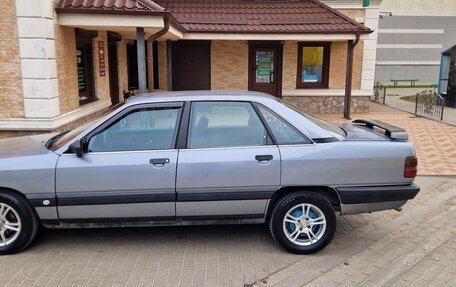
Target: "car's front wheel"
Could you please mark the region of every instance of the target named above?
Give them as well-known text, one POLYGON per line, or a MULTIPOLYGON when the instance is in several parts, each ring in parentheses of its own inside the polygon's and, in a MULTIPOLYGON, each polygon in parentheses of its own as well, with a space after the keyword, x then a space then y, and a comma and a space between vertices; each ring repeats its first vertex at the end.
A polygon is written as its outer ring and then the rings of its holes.
POLYGON ((314 253, 322 249, 329 244, 334 235, 336 227, 336 217, 334 209, 330 203, 323 197, 315 193, 309 192, 295 192, 284 196, 277 202, 272 211, 269 224, 270 230, 273 237, 276 242, 285 249, 293 253, 306 254, 314 253))
POLYGON ((35 236, 38 229, 38 221, 35 213, 25 199, 21 196, 8 191, 0 191, 0 255, 15 253, 20 251, 29 245, 35 236))

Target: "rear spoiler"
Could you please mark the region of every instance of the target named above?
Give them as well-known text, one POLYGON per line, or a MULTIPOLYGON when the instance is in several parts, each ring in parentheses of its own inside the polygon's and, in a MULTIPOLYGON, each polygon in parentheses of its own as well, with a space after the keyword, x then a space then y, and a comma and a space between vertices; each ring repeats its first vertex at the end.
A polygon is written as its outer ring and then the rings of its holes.
POLYGON ((358 119, 353 121, 354 124, 361 124, 369 128, 373 129, 376 127, 381 129, 385 131, 385 135, 391 138, 391 139, 402 140, 408 140, 408 134, 404 129, 376 120, 370 120, 358 119))

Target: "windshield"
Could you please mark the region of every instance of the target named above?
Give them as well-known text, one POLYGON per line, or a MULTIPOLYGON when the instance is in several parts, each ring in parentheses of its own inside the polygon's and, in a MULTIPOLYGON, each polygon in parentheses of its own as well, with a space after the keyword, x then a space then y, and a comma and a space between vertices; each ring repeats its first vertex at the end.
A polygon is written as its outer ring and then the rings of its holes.
POLYGON ((58 134, 50 139, 46 142, 46 146, 49 150, 54 151, 58 149, 66 144, 75 138, 79 135, 91 125, 95 122, 95 120, 69 131, 65 131, 58 134))
POLYGON ((286 101, 281 99, 277 99, 278 101, 286 106, 291 109, 297 112, 308 119, 321 128, 338 135, 344 137, 346 137, 346 132, 341 128, 331 123, 319 118, 309 114, 305 112, 298 107, 297 107, 290 103, 286 101))

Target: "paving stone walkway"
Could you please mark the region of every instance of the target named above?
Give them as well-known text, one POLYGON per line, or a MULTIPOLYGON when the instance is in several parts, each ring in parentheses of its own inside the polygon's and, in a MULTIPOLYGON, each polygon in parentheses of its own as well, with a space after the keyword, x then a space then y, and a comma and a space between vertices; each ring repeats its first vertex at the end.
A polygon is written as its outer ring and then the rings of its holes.
POLYGON ((72 230, 45 230, 31 247, 19 254, 0 257, 0 286, 209 286, 288 286, 366 286, 394 285, 401 286, 456 286, 456 241, 455 237, 456 211, 456 177, 419 177, 417 181, 423 189, 416 199, 407 204, 402 212, 390 211, 348 216, 339 216, 336 235, 333 241, 327 248, 315 255, 305 256, 290 254, 277 247, 271 238, 266 225, 135 228, 72 230))
MULTIPOLYGON (((371 112, 362 114, 355 114, 351 115, 352 119, 377 119, 400 127, 408 131, 411 142, 414 144, 418 158, 419 164, 419 169, 418 174, 423 175, 456 175, 456 126, 450 125, 436 121, 420 117, 416 117, 412 114, 371 102, 371 112)), ((346 122, 341 115, 337 115, 319 114, 318 116, 333 122, 346 122)))
MULTIPOLYGON (((299 261, 251 285, 259 287, 270 286, 330 286, 338 287, 345 286, 456 286, 456 218, 456 183, 454 179, 431 177, 422 177, 417 181, 423 189, 419 195, 405 207, 401 213, 382 212, 370 214, 367 224, 363 225, 359 215, 343 217, 352 225, 356 222, 362 227, 352 226, 351 236, 338 230, 336 242, 322 252, 299 261)), ((340 217, 338 222, 343 222, 340 217)))

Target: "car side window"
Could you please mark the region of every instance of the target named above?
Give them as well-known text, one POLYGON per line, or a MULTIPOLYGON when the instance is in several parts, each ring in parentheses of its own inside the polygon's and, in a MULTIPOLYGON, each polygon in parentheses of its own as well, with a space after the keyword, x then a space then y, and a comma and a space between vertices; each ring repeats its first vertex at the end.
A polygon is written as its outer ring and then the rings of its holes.
POLYGON ((258 109, 264 118, 278 144, 281 145, 306 144, 312 143, 313 142, 303 135, 291 125, 273 112, 261 105, 257 105, 258 109))
POLYGON ((209 148, 228 147, 251 146, 260 146, 268 144, 268 135, 264 126, 252 106, 250 102, 192 102, 188 141, 188 148, 209 148))
POLYGON ((134 110, 124 115, 113 123, 108 126, 97 133, 90 138, 87 145, 87 152, 137 151, 148 150, 152 150, 173 149, 175 144, 178 123, 181 108, 177 107, 162 107, 158 108, 143 108, 134 110))

